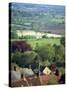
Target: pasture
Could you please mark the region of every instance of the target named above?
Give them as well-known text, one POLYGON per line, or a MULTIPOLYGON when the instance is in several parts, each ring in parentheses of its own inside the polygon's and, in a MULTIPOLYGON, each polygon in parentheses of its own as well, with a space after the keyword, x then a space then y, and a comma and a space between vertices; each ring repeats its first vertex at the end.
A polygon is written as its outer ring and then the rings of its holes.
POLYGON ((43 39, 28 39, 27 42, 28 43, 32 46, 33 50, 36 46, 36 45, 41 46, 42 45, 51 44, 51 45, 55 44, 59 45, 60 43, 60 39, 58 38, 45 38, 43 39))
POLYGON ((30 44, 33 49, 35 49, 36 45, 40 46, 43 45, 51 44, 51 45, 55 44, 59 45, 60 43, 60 38, 44 38, 40 39, 13 39, 10 41, 21 41, 25 40, 28 44, 30 44))

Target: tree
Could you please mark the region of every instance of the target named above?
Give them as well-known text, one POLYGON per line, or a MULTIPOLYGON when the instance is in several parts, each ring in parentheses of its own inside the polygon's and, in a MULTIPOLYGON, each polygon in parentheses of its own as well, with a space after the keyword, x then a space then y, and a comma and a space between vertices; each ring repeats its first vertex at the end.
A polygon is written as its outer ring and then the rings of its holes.
POLYGON ((43 35, 42 38, 48 38, 47 35, 43 35))
POLYGON ((22 52, 27 51, 28 51, 32 50, 31 46, 25 41, 12 41, 11 44, 11 51, 14 52, 17 50, 22 52))
POLYGON ((60 61, 60 62, 64 61, 65 54, 65 50, 63 45, 54 45, 55 53, 55 59, 56 61, 60 61))
POLYGON ((39 57, 37 53, 33 51, 25 51, 24 53, 17 51, 13 54, 12 55, 12 62, 15 63, 21 67, 25 67, 25 65, 30 65, 34 63, 36 64, 34 65, 36 65, 40 64, 38 62, 39 58, 37 57, 39 57))
POLYGON ((55 54, 54 52, 54 48, 50 45, 42 45, 44 46, 40 46, 36 47, 36 51, 42 59, 43 63, 45 60, 49 60, 47 61, 52 62, 54 58, 55 54))
POLYGON ((54 61, 58 67, 64 66, 62 67, 66 66, 64 65, 65 61, 65 50, 63 45, 54 45, 55 53, 54 61))
POLYGON ((60 42, 64 47, 65 45, 65 37, 61 37, 60 42))

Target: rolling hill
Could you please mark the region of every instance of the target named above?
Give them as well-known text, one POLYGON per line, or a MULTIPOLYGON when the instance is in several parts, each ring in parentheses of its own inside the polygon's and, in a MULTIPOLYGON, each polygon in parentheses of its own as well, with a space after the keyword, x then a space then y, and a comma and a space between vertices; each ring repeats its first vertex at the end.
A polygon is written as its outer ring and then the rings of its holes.
POLYGON ((12 31, 17 30, 32 30, 36 31, 45 32, 55 33, 64 34, 65 30, 65 7, 63 6, 55 5, 51 5, 37 4, 23 3, 10 3, 9 8, 9 9, 11 13, 11 21, 10 26, 12 31))

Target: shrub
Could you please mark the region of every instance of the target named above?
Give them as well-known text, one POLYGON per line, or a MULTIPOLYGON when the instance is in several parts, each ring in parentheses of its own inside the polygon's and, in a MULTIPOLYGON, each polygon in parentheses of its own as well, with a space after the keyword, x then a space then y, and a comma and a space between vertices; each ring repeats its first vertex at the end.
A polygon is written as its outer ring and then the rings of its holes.
POLYGON ((47 39, 48 38, 47 35, 43 35, 42 38, 46 38, 47 39))

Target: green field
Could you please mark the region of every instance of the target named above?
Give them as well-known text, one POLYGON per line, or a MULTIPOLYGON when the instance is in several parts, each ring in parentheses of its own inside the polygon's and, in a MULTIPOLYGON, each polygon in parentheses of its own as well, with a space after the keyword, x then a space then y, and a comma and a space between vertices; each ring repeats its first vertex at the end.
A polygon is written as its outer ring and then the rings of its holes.
MULTIPOLYGON (((30 44, 33 49, 35 49, 36 45, 41 46, 42 45, 51 44, 51 45, 55 44, 59 45, 60 43, 60 39, 58 38, 45 38, 43 39, 26 39, 25 41, 29 44, 30 44)), ((17 39, 13 39, 10 41, 22 41, 24 39, 21 40, 17 39)))
POLYGON ((50 44, 52 45, 55 44, 59 45, 60 43, 60 39, 56 38, 49 38, 47 39, 28 39, 27 42, 28 43, 32 46, 33 50, 35 48, 38 43, 39 46, 43 45, 50 44))

